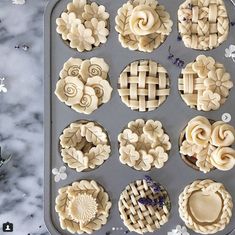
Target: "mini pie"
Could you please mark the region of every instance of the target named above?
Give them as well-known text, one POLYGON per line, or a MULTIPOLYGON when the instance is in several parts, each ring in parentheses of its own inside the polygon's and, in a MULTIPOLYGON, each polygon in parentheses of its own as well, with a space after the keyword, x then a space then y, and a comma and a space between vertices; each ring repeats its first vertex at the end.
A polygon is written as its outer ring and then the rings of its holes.
POLYGON ((167 222, 170 215, 171 204, 170 201, 169 196, 167 192, 164 187, 158 184, 160 188, 160 192, 156 193, 148 184, 146 180, 138 180, 128 185, 122 193, 121 193, 118 205, 121 218, 123 221, 125 226, 131 231, 141 234, 149 232, 153 232, 157 230, 167 222), (161 206, 157 205, 147 205, 141 204, 139 200, 144 197, 148 198, 152 200, 159 200, 160 197, 164 198, 165 203, 161 206))
POLYGON ((120 162, 129 166, 137 170, 147 171, 153 168, 162 168, 168 159, 168 153, 171 148, 171 144, 168 135, 164 131, 161 122, 152 120, 148 120, 146 123, 143 119, 138 119, 128 123, 128 127, 124 129, 122 133, 119 134, 118 138, 119 144, 120 162))
POLYGON ((60 34, 63 40, 68 42, 71 48, 77 49, 79 52, 88 51, 92 50, 94 47, 98 47, 101 43, 105 43, 109 34, 108 26, 109 14, 105 11, 105 7, 103 5, 99 5, 95 2, 90 3, 89 1, 85 0, 74 0, 67 5, 67 9, 61 14, 60 18, 56 19, 57 28, 56 30, 58 34, 60 34))
POLYGON ((233 87, 233 82, 230 75, 226 70, 223 64, 218 63, 211 57, 207 57, 204 55, 199 55, 194 62, 190 63, 182 70, 181 75, 178 81, 178 88, 181 94, 182 98, 189 107, 204 111, 208 111, 215 110, 219 109, 222 104, 224 104, 228 97, 230 89, 233 87))
POLYGON ((208 180, 199 180, 195 181, 191 184, 186 187, 179 197, 179 211, 181 219, 184 221, 187 227, 193 230, 197 233, 206 234, 213 234, 224 229, 229 222, 232 216, 232 210, 233 206, 232 199, 231 195, 229 194, 221 183, 217 183, 211 180, 207 179, 208 180))
POLYGON ((80 234, 85 233, 90 234, 100 229, 107 221, 109 215, 109 211, 111 207, 111 203, 108 195, 101 186, 94 181, 82 180, 81 181, 75 182, 70 186, 64 187, 59 189, 59 193, 56 198, 56 202, 55 209, 59 216, 60 223, 62 230, 67 230, 72 233, 80 234))
POLYGON ((119 34, 119 40, 123 47, 132 50, 137 50, 145 52, 151 52, 155 49, 159 47, 165 40, 172 30, 173 23, 170 19, 170 15, 169 14, 162 5, 159 5, 157 0, 130 0, 120 8, 119 7, 118 13, 115 19, 116 23, 115 29, 119 34))
POLYGON ((110 142, 107 134, 103 127, 101 127, 98 123, 89 121, 79 121, 70 124, 69 127, 65 128, 59 139, 60 139, 60 149, 63 161, 68 164, 69 168, 76 169, 77 172, 92 170, 101 165, 109 158, 111 151, 110 142))
POLYGON ((142 111, 150 111, 154 110, 160 106, 167 98, 170 93, 170 83, 168 74, 165 68, 160 65, 154 61, 150 60, 140 60, 133 62, 126 67, 120 75, 119 80, 119 87, 118 91, 123 103, 125 104, 133 110, 142 111))
POLYGON ((111 99, 112 87, 107 79, 108 77, 109 67, 103 58, 98 58, 94 57, 88 60, 82 60, 78 58, 71 58, 67 61, 65 63, 60 73, 60 78, 56 85, 55 93, 59 100, 69 106, 77 112, 86 114, 90 114, 98 108, 102 104, 107 103, 111 99))
POLYGON ((231 147, 235 141, 235 129, 230 125, 221 121, 213 122, 202 116, 197 116, 190 121, 187 125, 185 129, 180 136, 180 152, 183 160, 189 165, 195 169, 202 171, 206 173, 214 169, 218 169, 222 171, 226 171, 230 170, 234 167, 235 163, 235 150, 231 147))
POLYGON ((217 47, 221 44, 227 39, 229 31, 229 20, 226 8, 223 0, 211 0, 207 1, 203 0, 187 0, 182 4, 180 6, 178 12, 178 21, 179 31, 182 37, 182 39, 186 47, 194 49, 203 50, 209 50, 217 47))

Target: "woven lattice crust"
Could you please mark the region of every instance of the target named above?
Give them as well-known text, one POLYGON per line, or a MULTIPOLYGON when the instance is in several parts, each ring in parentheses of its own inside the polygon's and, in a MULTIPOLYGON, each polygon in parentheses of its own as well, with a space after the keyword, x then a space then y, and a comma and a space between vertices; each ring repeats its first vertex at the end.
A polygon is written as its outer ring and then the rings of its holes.
POLYGON ((161 185, 161 192, 157 193, 154 193, 145 180, 139 180, 135 182, 128 185, 122 193, 120 197, 118 206, 119 206, 120 215, 126 227, 131 231, 141 234, 148 232, 154 232, 167 222, 170 214, 170 203, 169 196, 165 190, 161 185), (155 206, 156 207, 143 205, 137 201, 142 197, 147 197, 151 199, 157 199, 161 196, 164 197, 166 202, 163 207, 155 206))
POLYGON ((142 111, 151 111, 159 107, 167 98, 170 92, 169 83, 169 77, 166 69, 159 64, 151 60, 140 60, 130 63, 124 70, 120 75, 119 80, 119 87, 118 91, 123 103, 124 103, 133 110, 142 111))
POLYGON ((72 233, 76 233, 81 234, 86 233, 90 234, 100 229, 105 223, 106 225, 109 214, 109 211, 111 207, 111 203, 108 195, 100 185, 99 185, 94 181, 81 180, 83 181, 75 182, 70 186, 65 187, 59 189, 59 193, 56 199, 56 204, 55 209, 59 216, 60 222, 62 229, 67 230, 72 233))
MULTIPOLYGON (((205 180, 201 181, 194 181, 191 185, 188 185, 180 195, 179 198, 179 211, 181 219, 185 222, 186 226, 191 229, 198 233, 205 234, 213 234, 224 229, 229 222, 232 216, 232 210, 233 206, 232 199, 231 195, 227 192, 223 185, 219 183, 215 183, 214 181, 210 180, 205 180), (219 196, 222 201, 222 206, 221 211, 217 219, 213 222, 208 223, 208 222, 202 223, 204 222, 198 222, 192 215, 189 211, 189 205, 188 205, 190 198, 195 192, 205 192, 205 195, 219 196)), ((210 213, 214 212, 212 210, 210 213)))
POLYGON ((229 31, 229 21, 227 11, 223 0, 186 0, 179 8, 178 12, 179 30, 183 41, 186 47, 202 50, 209 50, 217 47, 227 39, 229 31))

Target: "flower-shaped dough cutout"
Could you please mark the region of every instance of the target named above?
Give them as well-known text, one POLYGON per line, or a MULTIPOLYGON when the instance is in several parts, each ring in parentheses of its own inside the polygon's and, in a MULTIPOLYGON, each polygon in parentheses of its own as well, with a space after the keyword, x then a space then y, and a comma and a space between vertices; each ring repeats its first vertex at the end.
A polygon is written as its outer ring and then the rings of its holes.
POLYGON ((209 72, 215 68, 215 60, 211 57, 207 57, 204 55, 199 55, 196 59, 195 63, 193 63, 192 68, 194 71, 198 73, 198 75, 202 78, 206 78, 209 72))
POLYGON ((111 203, 108 195, 101 186, 94 181, 83 180, 78 182, 74 182, 71 186, 64 187, 59 189, 59 193, 56 198, 55 209, 58 214, 60 222, 61 228, 70 232, 80 234, 85 233, 90 234, 100 229, 107 221, 109 215, 109 211, 111 207, 111 203))
POLYGON ((199 111, 200 109, 204 111, 216 110, 220 107, 220 103, 221 97, 218 93, 214 93, 210 90, 207 90, 203 92, 202 96, 199 96, 198 101, 198 107, 199 111))
POLYGON ((206 87, 214 92, 219 94, 223 97, 227 98, 229 94, 229 90, 233 87, 233 82, 232 82, 230 74, 224 71, 226 70, 222 69, 216 69, 218 70, 213 70, 208 73, 208 77, 209 78, 205 79, 204 83, 206 87))
POLYGON ((109 67, 103 58, 98 58, 94 57, 89 60, 82 60, 78 58, 71 58, 67 61, 65 63, 62 70, 60 72, 60 79, 57 83, 55 93, 59 100, 63 102, 69 106, 76 111, 82 113, 86 114, 90 114, 98 108, 101 104, 106 103, 111 99, 112 90, 113 90, 108 80, 107 79, 108 75, 109 67))
POLYGON ((107 63, 105 62, 103 58, 98 58, 94 57, 89 60, 84 60, 81 65, 80 75, 82 76, 85 81, 89 78, 97 76, 104 78, 102 79, 107 79, 108 74, 109 70, 109 67, 107 63))
POLYGON ((98 98, 98 104, 106 103, 110 100, 112 91, 113 90, 108 81, 103 79, 102 77, 96 76, 94 77, 88 78, 87 83, 88 86, 92 87, 95 91, 96 95, 98 98))
POLYGON ((180 136, 179 142, 180 146, 180 152, 183 160, 189 165, 193 168, 201 171, 205 173, 209 172, 212 170, 217 169, 227 171, 233 168, 235 164, 235 151, 232 147, 235 141, 235 131, 234 127, 222 121, 213 121, 201 116, 197 116, 188 122, 187 126, 182 132, 180 136))
POLYGON ((109 31, 106 27, 106 22, 104 21, 99 21, 95 18, 92 18, 91 21, 86 21, 85 26, 90 29, 92 30, 93 36, 95 40, 94 46, 95 44, 96 48, 98 46, 102 43, 106 43, 107 39, 108 34, 109 36, 109 31))
POLYGON ((137 119, 137 120, 129 122, 127 127, 119 134, 118 138, 119 144, 120 162, 129 166, 137 170, 148 171, 152 168, 162 168, 168 159, 168 152, 171 148, 171 144, 168 136, 162 128, 161 122, 157 121, 149 120, 146 122, 142 119, 137 119))
POLYGON ((132 50, 137 50, 145 52, 151 52, 162 44, 170 33, 171 32, 173 23, 170 19, 170 15, 168 14, 163 6, 159 5, 157 1, 153 0, 130 0, 124 4, 118 11, 115 19, 116 25, 115 29, 119 34, 119 40, 123 47, 132 50))
POLYGON ((94 122, 84 121, 80 121, 78 122, 72 123, 66 128, 64 130, 60 137, 60 143, 61 155, 63 160, 70 168, 74 169, 78 172, 90 170, 94 169, 99 166, 103 164, 105 160, 109 158, 111 151, 109 140, 106 132, 100 125, 94 122))
POLYGON ((109 17, 109 12, 108 14, 105 10, 105 7, 103 5, 99 6, 98 5, 97 3, 93 2, 90 4, 85 5, 84 10, 85 10, 82 16, 86 21, 91 21, 92 18, 96 18, 99 21, 106 21, 109 17))
POLYGON ((73 105, 80 102, 83 96, 84 96, 83 89, 84 91, 84 86, 82 82, 75 77, 73 77, 69 76, 64 79, 59 80, 56 85, 56 88, 55 93, 60 100, 60 101, 64 102, 68 105, 73 105))
POLYGON ((109 33, 108 26, 109 14, 105 11, 105 7, 94 2, 90 3, 86 0, 74 0, 67 5, 67 10, 64 11, 59 18, 56 19, 57 29, 57 33, 61 35, 62 39, 67 42, 71 48, 78 50, 80 52, 89 51, 98 46, 102 43, 102 44, 106 43, 109 33))
POLYGON ((184 100, 187 105, 198 110, 208 111, 215 110, 219 109, 224 102, 228 99, 230 90, 233 86, 233 82, 230 75, 226 70, 223 64, 216 62, 214 58, 203 55, 199 55, 194 62, 188 64, 182 71, 180 77, 178 81, 178 88, 181 94, 182 99, 184 100))
POLYGON ((75 26, 73 27, 80 25, 81 23, 80 19, 77 19, 75 14, 73 13, 68 13, 64 12, 61 14, 61 18, 58 18, 56 19, 57 29, 56 29, 59 34, 61 34, 63 40, 68 40, 68 35, 71 30, 72 26, 75 26))

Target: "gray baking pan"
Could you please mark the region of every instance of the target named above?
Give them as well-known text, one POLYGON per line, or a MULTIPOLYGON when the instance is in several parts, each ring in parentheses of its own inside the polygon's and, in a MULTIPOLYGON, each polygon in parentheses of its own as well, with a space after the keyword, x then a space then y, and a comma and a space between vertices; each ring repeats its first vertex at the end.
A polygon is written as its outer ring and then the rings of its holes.
MULTIPOLYGON (((127 0, 95 0, 100 4, 105 5, 110 15, 110 34, 107 43, 90 52, 80 53, 68 47, 56 32, 56 19, 66 7, 69 0, 50 0, 45 15, 45 78, 44 82, 45 116, 45 186, 44 190, 45 206, 45 222, 51 234, 56 235, 67 235, 71 233, 61 230, 57 214, 54 209, 58 189, 75 181, 83 179, 94 179, 104 187, 109 194, 113 204, 108 222, 102 229, 93 234, 98 235, 103 235, 114 227, 125 227, 120 217, 117 205, 120 194, 127 184, 138 179, 142 179, 146 173, 134 170, 121 164, 119 160, 117 136, 129 121, 139 118, 160 120, 163 124, 166 131, 169 135, 173 146, 167 164, 161 169, 153 169, 149 174, 154 179, 162 184, 169 192, 172 204, 170 220, 158 231, 154 233, 164 235, 178 224, 183 225, 178 213, 178 196, 186 185, 197 179, 210 178, 224 184, 235 199, 235 169, 225 173, 217 170, 207 174, 195 171, 189 167, 181 160, 178 149, 178 139, 181 131, 189 120, 197 115, 204 115, 210 119, 221 120, 222 113, 230 113, 232 117, 231 124, 235 126, 235 111, 233 103, 235 99, 235 87, 231 92, 228 100, 218 111, 210 112, 201 112, 188 108, 180 96, 177 87, 177 79, 181 71, 167 59, 169 45, 174 55, 184 60, 186 64, 192 61, 201 53, 212 56, 218 61, 225 64, 226 69, 231 73, 235 83, 235 76, 234 64, 232 60, 224 57, 225 49, 231 44, 235 44, 235 27, 231 27, 228 40, 218 48, 211 51, 203 52, 185 48, 183 42, 177 41, 177 9, 183 0, 159 0, 160 4, 164 4, 174 22, 173 31, 160 48, 151 53, 134 52, 123 48, 118 40, 118 35, 114 28, 116 12, 127 0), (54 94, 55 86, 61 69, 65 61, 71 57, 77 57, 84 59, 96 56, 104 58, 110 67, 110 80, 114 90, 110 102, 103 105, 91 115, 84 115, 77 113, 58 100, 54 94), (51 172, 52 168, 58 168, 63 165, 58 148, 58 138, 65 127, 72 122, 81 119, 94 120, 101 124, 107 131, 111 140, 112 154, 108 160, 100 167, 94 171, 79 173, 67 167, 68 179, 55 183, 51 172), (117 91, 117 86, 119 74, 128 63, 139 59, 152 59, 158 62, 167 69, 170 77, 171 85, 170 95, 165 103, 155 111, 142 113, 130 110, 121 100, 117 91)), ((229 0, 225 0, 231 21, 235 20, 235 8, 229 0)), ((235 212, 231 222, 223 231, 217 234, 225 235, 235 227, 235 212)), ((123 235, 120 231, 111 234, 123 235)), ((189 234, 195 234, 191 230, 189 234)))

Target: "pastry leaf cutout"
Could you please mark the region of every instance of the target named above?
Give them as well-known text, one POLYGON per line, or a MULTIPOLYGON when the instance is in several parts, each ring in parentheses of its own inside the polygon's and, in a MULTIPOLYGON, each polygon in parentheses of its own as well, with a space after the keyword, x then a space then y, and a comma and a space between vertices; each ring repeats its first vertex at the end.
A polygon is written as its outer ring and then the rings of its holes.
POLYGON ((67 149, 63 149, 61 150, 61 154, 63 158, 63 161, 68 164, 68 166, 74 169, 75 167, 76 171, 80 172, 86 169, 87 169, 88 165, 88 158, 85 156, 84 156, 82 152, 78 150, 78 151, 74 148, 71 148, 67 149))
POLYGON ((131 32, 129 24, 129 19, 131 15, 133 8, 133 6, 129 3, 125 4, 124 3, 123 7, 118 10, 118 14, 115 20, 116 22, 116 28, 115 26, 116 31, 123 35, 124 36, 130 34, 131 32))
POLYGON ((55 208, 58 213, 59 213, 61 217, 66 217, 67 215, 66 209, 68 206, 70 199, 69 200, 69 195, 67 193, 67 189, 68 187, 64 188, 63 188, 59 190, 59 195, 56 199, 56 208, 55 208))
POLYGON ((122 44, 124 48, 129 48, 131 50, 137 50, 138 48, 139 43, 138 39, 134 34, 130 34, 125 36, 122 36, 120 33, 119 38, 119 39, 122 44))
POLYGON ((161 34, 153 33, 155 34, 146 35, 148 36, 141 37, 140 42, 140 50, 142 51, 149 52, 153 51, 153 49, 157 48, 161 43, 161 34))

